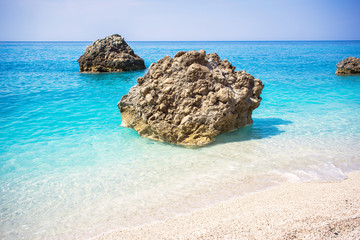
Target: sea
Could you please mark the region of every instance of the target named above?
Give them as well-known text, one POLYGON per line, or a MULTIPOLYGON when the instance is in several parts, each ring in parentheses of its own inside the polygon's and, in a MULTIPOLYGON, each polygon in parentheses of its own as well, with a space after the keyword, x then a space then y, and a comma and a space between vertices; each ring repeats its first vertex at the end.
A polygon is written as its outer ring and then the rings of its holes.
POLYGON ((89 239, 106 232, 149 224, 182 214, 186 214, 225 201, 286 183, 313 181, 320 182, 344 180, 349 172, 360 170, 360 75, 344 76, 335 75, 337 62, 349 56, 360 57, 360 41, 340 41, 262 42, 128 42, 135 52, 144 59, 147 67, 167 55, 172 57, 179 51, 198 50, 203 49, 208 53, 216 53, 233 64, 237 70, 244 70, 262 80, 265 86, 261 95, 263 99, 260 106, 253 113, 254 123, 232 132, 219 135, 214 143, 198 149, 173 145, 140 137, 133 129, 121 127, 121 116, 117 107, 118 102, 147 70, 119 73, 84 74, 79 72, 77 60, 91 42, 0 42, 0 239, 89 239))

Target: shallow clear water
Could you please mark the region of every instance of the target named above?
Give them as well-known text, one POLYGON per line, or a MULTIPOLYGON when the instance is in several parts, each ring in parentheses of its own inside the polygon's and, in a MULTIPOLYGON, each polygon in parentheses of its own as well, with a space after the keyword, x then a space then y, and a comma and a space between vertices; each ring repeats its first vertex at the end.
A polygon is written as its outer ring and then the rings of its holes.
POLYGON ((265 84, 261 106, 253 112, 254 124, 219 136, 214 144, 198 149, 179 147, 142 138, 133 130, 120 127, 121 117, 116 105, 119 100, 145 71, 107 74, 79 74, 77 60, 89 42, 0 42, 0 239, 39 239, 88 238, 109 230, 147 223, 190 211, 286 181, 325 181, 345 178, 348 171, 360 169, 360 76, 335 76, 337 61, 349 56, 360 57, 360 41, 349 42, 129 42, 136 53, 144 58, 147 66, 166 55, 172 56, 179 50, 205 49, 208 53, 217 52, 222 59, 228 59, 239 70, 243 69, 261 79, 265 84))

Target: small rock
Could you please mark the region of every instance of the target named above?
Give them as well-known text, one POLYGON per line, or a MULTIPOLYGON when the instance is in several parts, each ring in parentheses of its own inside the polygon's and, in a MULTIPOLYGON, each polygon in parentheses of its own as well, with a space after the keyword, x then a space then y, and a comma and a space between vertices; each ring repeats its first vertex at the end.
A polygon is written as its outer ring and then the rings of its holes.
MULTIPOLYGON (((110 36, 103 39, 96 40, 93 44, 88 46, 85 52, 78 60, 80 68, 80 72, 119 72, 137 70, 146 68, 144 62, 144 60, 134 53, 134 52, 121 36, 116 34, 110 36)), ((141 84, 141 78, 137 81, 141 84)))
POLYGON ((344 59, 336 64, 337 69, 336 74, 340 75, 355 74, 360 74, 360 59, 358 58, 353 57, 349 57, 345 59, 344 59))

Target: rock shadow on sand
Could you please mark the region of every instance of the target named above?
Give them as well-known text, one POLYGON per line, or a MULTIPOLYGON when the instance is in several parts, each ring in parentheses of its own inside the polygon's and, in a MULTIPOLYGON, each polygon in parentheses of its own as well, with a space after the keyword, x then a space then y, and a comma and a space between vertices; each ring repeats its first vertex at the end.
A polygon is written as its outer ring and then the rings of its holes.
POLYGON ((253 124, 246 126, 230 132, 221 134, 216 137, 215 141, 212 145, 222 144, 224 143, 235 142, 248 141, 254 139, 261 139, 273 137, 285 132, 284 130, 279 129, 279 125, 288 125, 292 123, 291 121, 278 118, 253 118, 253 124))

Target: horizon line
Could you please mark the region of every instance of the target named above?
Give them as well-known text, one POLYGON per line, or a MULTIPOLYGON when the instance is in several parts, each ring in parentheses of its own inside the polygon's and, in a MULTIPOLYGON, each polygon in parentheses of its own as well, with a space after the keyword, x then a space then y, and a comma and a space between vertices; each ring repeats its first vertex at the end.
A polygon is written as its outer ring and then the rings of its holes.
MULTIPOLYGON (((360 41, 360 39, 354 40, 126 40, 125 38, 126 41, 131 42, 327 42, 332 42, 351 41, 360 41)), ((97 40, 99 39, 95 40, 0 40, 0 42, 93 42, 97 40)))

